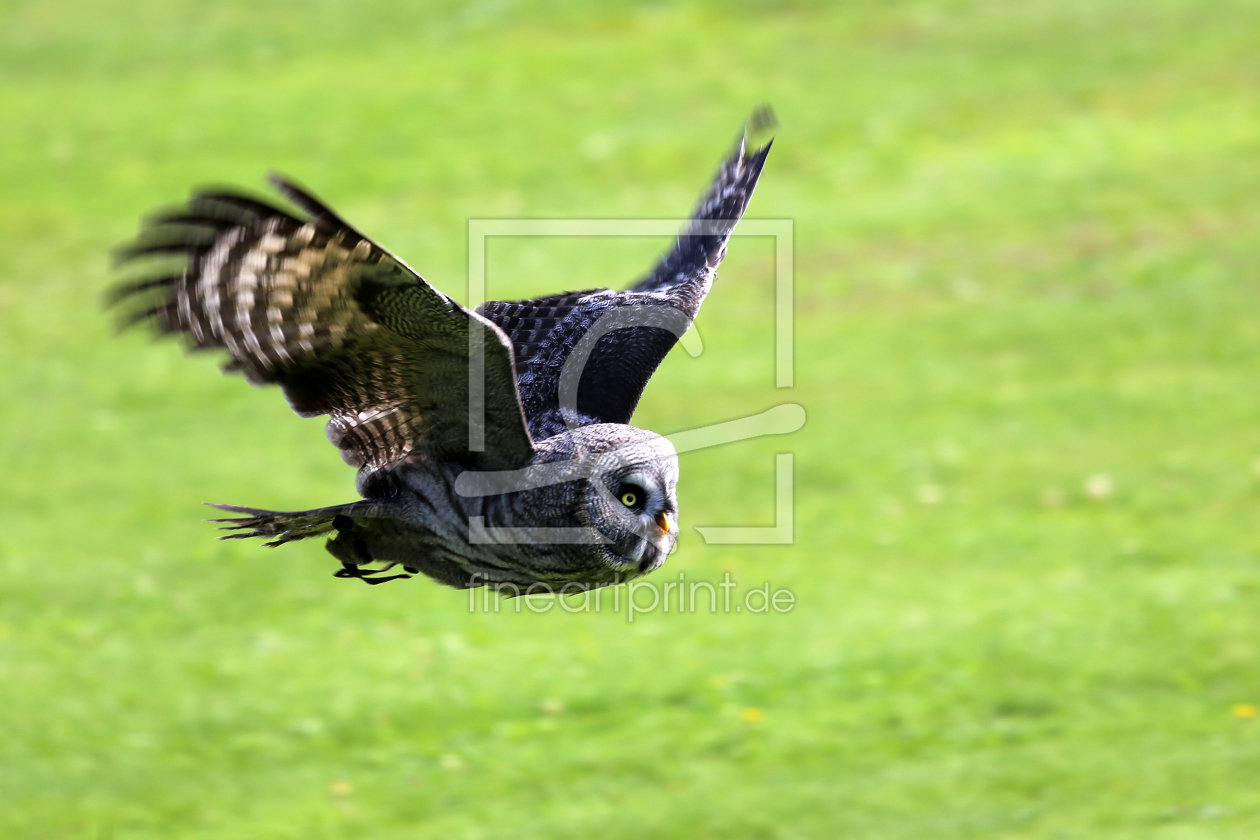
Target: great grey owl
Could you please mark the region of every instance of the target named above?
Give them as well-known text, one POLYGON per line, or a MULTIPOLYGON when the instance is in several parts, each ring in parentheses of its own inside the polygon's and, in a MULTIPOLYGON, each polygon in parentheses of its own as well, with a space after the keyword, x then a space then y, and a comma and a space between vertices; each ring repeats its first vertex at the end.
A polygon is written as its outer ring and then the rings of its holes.
MULTIPOLYGON (((114 289, 113 300, 128 303, 125 322, 148 321, 158 332, 182 334, 191 348, 227 350, 225 370, 241 372, 252 384, 277 383, 300 416, 329 415, 327 435, 357 472, 360 501, 296 513, 217 505, 242 517, 222 520, 232 537, 266 537, 269 546, 328 534, 327 550, 343 564, 337 575, 377 583, 421 573, 452 587, 602 586, 643 575, 662 565, 677 539, 677 454, 665 438, 628 425, 648 379, 696 315, 761 174, 771 143, 750 149, 747 130, 722 165, 682 234, 650 274, 624 292, 601 288, 518 301, 490 301, 471 312, 433 287, 417 273, 293 182, 273 176, 272 184, 303 212, 299 215, 228 189, 196 191, 184 207, 149 219, 136 242, 119 252, 122 263, 145 257, 148 273, 114 289), (408 574, 387 575, 397 565, 408 574)), ((771 118, 761 111, 749 125, 761 129, 771 118)))

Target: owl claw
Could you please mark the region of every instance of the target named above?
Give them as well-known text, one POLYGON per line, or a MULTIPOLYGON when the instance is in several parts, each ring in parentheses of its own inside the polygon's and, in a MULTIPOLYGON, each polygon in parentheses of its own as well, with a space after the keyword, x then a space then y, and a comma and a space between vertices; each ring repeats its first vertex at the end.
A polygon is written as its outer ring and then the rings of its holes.
POLYGON ((413 576, 409 574, 401 574, 384 577, 371 577, 383 573, 392 568, 394 563, 383 569, 369 570, 362 569, 356 566, 346 565, 340 570, 334 573, 334 577, 343 578, 357 578, 370 585, 375 585, 399 579, 409 579, 413 576))

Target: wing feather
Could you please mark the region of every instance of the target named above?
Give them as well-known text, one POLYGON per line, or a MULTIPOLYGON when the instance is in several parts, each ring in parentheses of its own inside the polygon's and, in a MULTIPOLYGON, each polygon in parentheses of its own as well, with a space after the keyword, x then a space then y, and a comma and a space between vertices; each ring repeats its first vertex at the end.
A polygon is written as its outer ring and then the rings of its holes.
POLYGON ((370 488, 373 478, 406 460, 437 457, 461 460, 473 467, 499 469, 522 465, 534 451, 520 405, 510 342, 497 327, 448 298, 378 244, 353 229, 313 196, 290 182, 273 177, 275 185, 309 215, 304 219, 254 198, 227 191, 197 191, 184 208, 152 218, 135 244, 119 252, 123 262, 156 255, 183 254, 187 266, 178 273, 148 277, 118 287, 111 296, 130 305, 128 320, 148 320, 161 333, 182 334, 193 349, 225 348, 230 356, 224 369, 242 372, 252 383, 280 384, 293 409, 302 416, 329 415, 328 434, 348 463, 360 468, 360 489, 370 488), (469 452, 469 329, 483 330, 486 353, 485 452, 469 452))
MULTIPOLYGON (((629 422, 650 377, 695 317, 716 276, 733 229, 744 214, 760 176, 772 141, 749 152, 746 131, 724 162, 694 210, 691 221, 651 273, 625 292, 597 289, 527 300, 487 302, 477 310, 506 333, 515 348, 521 397, 532 435, 541 440, 573 424, 629 422), (586 334, 608 315, 630 324, 602 334, 586 358, 577 389, 576 416, 562 410, 561 387, 563 369, 586 334)), ((747 130, 757 130, 774 122, 767 109, 753 114, 747 130)))

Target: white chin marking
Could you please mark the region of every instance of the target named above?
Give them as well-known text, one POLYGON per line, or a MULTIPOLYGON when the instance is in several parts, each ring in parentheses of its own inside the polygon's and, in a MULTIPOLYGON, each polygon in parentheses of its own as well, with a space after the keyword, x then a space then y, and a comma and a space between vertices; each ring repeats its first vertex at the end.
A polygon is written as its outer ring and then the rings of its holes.
POLYGON ((627 557, 632 563, 637 565, 642 559, 647 547, 647 541, 640 539, 634 548, 627 557))

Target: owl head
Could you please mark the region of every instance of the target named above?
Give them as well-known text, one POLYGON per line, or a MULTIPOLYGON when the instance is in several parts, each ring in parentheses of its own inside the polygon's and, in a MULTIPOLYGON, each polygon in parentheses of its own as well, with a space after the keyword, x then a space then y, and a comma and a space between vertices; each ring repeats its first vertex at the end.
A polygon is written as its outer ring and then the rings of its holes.
POLYGON ((602 561, 623 581, 646 574, 661 566, 674 547, 678 536, 678 507, 676 489, 679 471, 676 452, 668 440, 655 433, 620 424, 596 424, 571 431, 576 455, 589 465, 579 504, 579 519, 598 534, 600 539, 596 547, 602 561))

